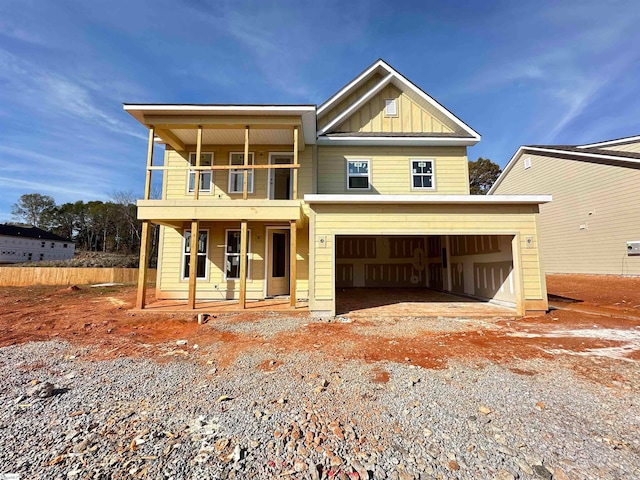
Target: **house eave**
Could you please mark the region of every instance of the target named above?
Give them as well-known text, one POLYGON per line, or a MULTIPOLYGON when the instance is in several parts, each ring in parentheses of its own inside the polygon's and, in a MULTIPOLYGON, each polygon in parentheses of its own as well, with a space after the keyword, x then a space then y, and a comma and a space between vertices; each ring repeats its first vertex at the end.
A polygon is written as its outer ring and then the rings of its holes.
POLYGON ((365 137, 361 136, 347 137, 349 136, 334 137, 320 136, 317 140, 318 145, 364 146, 370 145, 395 146, 473 146, 479 142, 481 138, 459 137, 405 137, 401 136, 393 137, 365 137))
POLYGON ((552 195, 546 195, 439 195, 435 194, 421 195, 381 195, 327 194, 308 194, 304 196, 305 202, 312 204, 316 203, 329 204, 441 204, 488 205, 537 205, 552 202, 552 195))

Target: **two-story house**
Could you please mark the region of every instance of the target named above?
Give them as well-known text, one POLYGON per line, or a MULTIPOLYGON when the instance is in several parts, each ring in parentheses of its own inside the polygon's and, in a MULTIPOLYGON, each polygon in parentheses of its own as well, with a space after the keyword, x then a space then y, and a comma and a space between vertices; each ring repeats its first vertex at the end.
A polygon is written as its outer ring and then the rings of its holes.
POLYGON ((519 313, 547 310, 546 288, 538 251, 536 218, 540 204, 551 200, 549 196, 470 196, 466 148, 480 141, 480 135, 385 62, 377 61, 321 105, 125 105, 124 109, 149 129, 145 198, 138 201, 138 216, 144 223, 137 308, 144 308, 150 222, 161 225, 156 295, 160 299, 184 299, 192 309, 198 301, 237 299, 243 309, 247 300, 289 295, 292 307, 300 299, 308 299, 310 311, 316 315, 336 315, 336 289, 397 288, 434 289, 511 306, 519 313), (163 171, 162 199, 149 200, 152 172, 163 171), (153 144, 157 139, 166 145, 163 164, 153 162, 153 144))

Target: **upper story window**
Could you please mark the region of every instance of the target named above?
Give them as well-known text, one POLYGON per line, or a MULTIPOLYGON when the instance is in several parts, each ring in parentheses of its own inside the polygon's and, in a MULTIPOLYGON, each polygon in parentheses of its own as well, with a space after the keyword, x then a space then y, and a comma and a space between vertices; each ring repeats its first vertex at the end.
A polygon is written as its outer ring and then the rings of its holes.
MULTIPOLYGON (((200 179, 199 192, 211 192, 212 186, 212 171, 204 171, 200 170, 200 179)), ((210 152, 205 153, 201 153, 200 166, 205 167, 213 165, 214 154, 210 152)), ((195 187, 196 170, 190 170, 188 174, 188 192, 193 192, 195 187)), ((189 155, 189 160, 190 166, 196 166, 196 153, 192 151, 189 155)))
POLYGON ((385 99, 385 116, 390 117, 397 117, 398 115, 397 104, 397 99, 385 99))
POLYGON ((370 189, 370 159, 354 159, 350 160, 347 160, 347 190, 358 189, 362 189, 366 190, 370 189))
MULTIPOLYGON (((208 230, 200 230, 198 234, 197 247, 197 258, 196 262, 197 266, 196 275, 197 278, 206 278, 207 274, 207 267, 208 239, 208 230)), ((183 259, 183 274, 182 279, 188 279, 190 274, 191 230, 186 230, 184 234, 183 259)))
POLYGON ((434 189, 433 166, 433 160, 421 159, 411 159, 411 180, 412 189, 434 189))
MULTIPOLYGON (((229 193, 243 193, 244 170, 229 170, 229 193)), ((240 152, 231 152, 229 164, 232 165, 244 165, 244 153, 240 152)), ((248 170, 248 193, 253 193, 253 180, 254 174, 253 170, 248 170)), ((254 155, 252 151, 249 155, 249 164, 254 165, 254 155)))

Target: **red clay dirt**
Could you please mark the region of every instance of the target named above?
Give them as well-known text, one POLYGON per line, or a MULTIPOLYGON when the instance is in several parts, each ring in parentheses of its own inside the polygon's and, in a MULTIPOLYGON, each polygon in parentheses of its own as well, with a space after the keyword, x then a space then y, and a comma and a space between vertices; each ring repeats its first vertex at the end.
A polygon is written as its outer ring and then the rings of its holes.
MULTIPOLYGON (((55 339, 66 340, 74 345, 92 347, 90 358, 112 358, 120 356, 145 356, 160 360, 167 359, 167 352, 174 353, 173 357, 192 356, 191 348, 195 342, 201 347, 216 345, 215 363, 223 369, 243 353, 263 349, 273 359, 259 366, 266 371, 283 365, 279 353, 300 351, 323 355, 339 360, 359 359, 371 363, 385 361, 413 364, 428 368, 445 368, 449 360, 488 361, 510 364, 517 360, 560 357, 576 364, 576 371, 605 383, 613 381, 614 372, 604 375, 582 356, 597 359, 602 368, 614 361, 611 357, 625 361, 640 361, 640 279, 630 278, 565 275, 548 276, 548 291, 557 297, 570 298, 577 302, 562 304, 590 306, 620 312, 621 316, 584 313, 567 310, 555 310, 543 316, 515 321, 486 319, 450 320, 451 328, 442 330, 440 320, 405 317, 355 318, 348 322, 311 321, 304 312, 257 312, 221 315, 200 326, 192 314, 135 314, 129 311, 135 300, 135 287, 82 288, 78 290, 50 287, 0 287, 0 346, 55 339), (300 320, 295 328, 283 331, 268 339, 261 335, 259 328, 249 333, 224 331, 216 326, 260 322, 265 317, 300 320), (189 340, 189 347, 175 347, 178 339, 189 340)), ((374 371, 372 381, 386 382, 389 374, 379 369, 374 371)), ((513 366, 515 373, 530 374, 536 373, 513 366)))

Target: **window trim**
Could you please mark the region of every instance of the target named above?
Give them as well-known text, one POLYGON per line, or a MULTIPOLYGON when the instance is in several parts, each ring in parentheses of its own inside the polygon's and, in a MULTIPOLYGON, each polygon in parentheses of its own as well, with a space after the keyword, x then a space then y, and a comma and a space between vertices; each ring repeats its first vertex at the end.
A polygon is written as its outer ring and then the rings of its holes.
MULTIPOLYGON (((190 277, 184 277, 187 256, 186 249, 186 233, 191 231, 190 227, 183 230, 182 239, 181 262, 181 266, 180 277, 182 281, 188 281, 190 277)), ((201 232, 205 231, 207 235, 206 250, 204 254, 205 258, 205 277, 196 277, 196 281, 207 281, 209 278, 209 255, 210 233, 208 228, 203 228, 198 230, 201 232)))
POLYGON ((357 191, 369 191, 372 189, 371 174, 371 158, 346 158, 346 165, 345 163, 346 171, 346 188, 348 191, 352 190, 357 191), (368 164, 367 173, 366 177, 368 181, 368 184, 367 188, 349 187, 349 180, 351 177, 358 178, 365 176, 361 174, 349 174, 349 162, 365 162, 368 164))
MULTIPOLYGON (((243 192, 241 188, 239 191, 233 191, 231 187, 232 185, 232 176, 235 175, 244 173, 242 168, 237 169, 230 169, 228 176, 228 195, 237 194, 242 194, 243 192)), ((254 169, 247 170, 248 177, 252 180, 249 182, 248 180, 248 187, 247 191, 250 195, 254 193, 255 180, 254 169)), ((232 162, 232 156, 237 154, 244 155, 243 151, 233 151, 229 153, 229 165, 233 165, 232 162)), ((255 156, 254 152, 249 152, 249 165, 255 165, 255 156)), ((226 243, 226 236, 225 241, 226 243)))
POLYGON ((435 163, 435 159, 431 158, 410 158, 409 162, 410 184, 411 190, 420 191, 436 191, 435 163), (414 174, 413 169, 413 162, 417 161, 423 161, 431 163, 431 177, 432 183, 431 187, 415 187, 413 181, 414 175, 426 176, 428 174, 414 174))
MULTIPOLYGON (((240 276, 236 277, 227 277, 227 272, 226 268, 228 253, 228 232, 241 232, 241 228, 231 228, 225 229, 224 244, 224 254, 223 259, 224 263, 223 274, 224 281, 233 280, 240 280, 240 276)), ((251 251, 251 229, 247 229, 247 240, 248 238, 247 247, 247 281, 251 279, 251 260, 252 256, 251 251)), ((236 255, 240 258, 240 253, 231 255, 236 255)))
MULTIPOLYGON (((187 173, 186 192, 190 194, 194 193, 194 189, 190 189, 190 178, 193 173, 194 175, 196 171, 189 169, 187 173)), ((200 189, 199 193, 209 194, 213 194, 214 175, 214 171, 211 169, 211 178, 209 188, 210 189, 206 190, 200 189)), ((213 166, 215 163, 215 154, 211 150, 206 152, 201 152, 201 154, 211 154, 211 162, 213 166)), ((197 152, 193 151, 188 153, 188 163, 190 167, 195 165, 191 164, 191 155, 195 156, 197 152)), ((195 178, 194 180, 194 188, 195 186, 195 178)))

